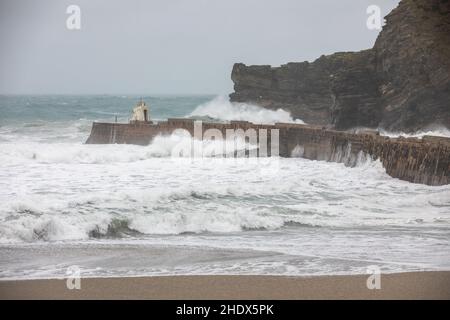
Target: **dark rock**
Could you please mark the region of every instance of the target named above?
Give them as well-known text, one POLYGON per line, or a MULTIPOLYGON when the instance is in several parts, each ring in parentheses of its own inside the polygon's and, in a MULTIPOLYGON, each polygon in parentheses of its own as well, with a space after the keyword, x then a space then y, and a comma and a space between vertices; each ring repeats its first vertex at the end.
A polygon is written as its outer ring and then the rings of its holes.
POLYGON ((230 96, 231 101, 255 103, 264 107, 272 109, 282 108, 290 111, 295 118, 300 118, 308 123, 331 126, 337 129, 346 129, 354 127, 381 127, 392 130, 413 131, 435 125, 450 126, 450 0, 402 0, 397 8, 386 17, 386 24, 372 49, 356 52, 337 53, 327 56, 323 56, 311 63, 307 62, 291 63, 278 67, 262 66, 247 66, 241 63, 234 64, 231 77, 234 83, 234 92, 230 96))

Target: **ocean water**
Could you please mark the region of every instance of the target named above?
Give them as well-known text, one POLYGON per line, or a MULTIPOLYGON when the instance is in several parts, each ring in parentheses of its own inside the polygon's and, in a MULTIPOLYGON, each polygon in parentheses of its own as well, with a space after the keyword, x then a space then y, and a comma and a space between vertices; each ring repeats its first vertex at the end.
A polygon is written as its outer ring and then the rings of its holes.
MULTIPOLYGON (((434 187, 410 183, 389 177, 378 161, 362 160, 354 169, 342 164, 313 161, 298 158, 224 159, 206 155, 202 158, 174 157, 171 152, 175 145, 192 143, 190 138, 180 134, 158 137, 148 146, 118 145, 84 145, 93 121, 127 121, 131 110, 140 96, 0 96, 0 279, 65 277, 68 267, 79 266, 82 276, 123 276, 189 274, 273 274, 296 275, 365 273, 369 266, 376 265, 384 272, 399 272, 417 270, 450 270, 450 186, 434 187)), ((222 120, 248 120, 259 123, 294 122, 287 111, 272 111, 245 104, 230 104, 224 97, 204 96, 144 96, 153 119, 161 120, 170 117, 198 117, 222 120)), ((208 142, 196 141, 194 147, 203 149, 208 142)))

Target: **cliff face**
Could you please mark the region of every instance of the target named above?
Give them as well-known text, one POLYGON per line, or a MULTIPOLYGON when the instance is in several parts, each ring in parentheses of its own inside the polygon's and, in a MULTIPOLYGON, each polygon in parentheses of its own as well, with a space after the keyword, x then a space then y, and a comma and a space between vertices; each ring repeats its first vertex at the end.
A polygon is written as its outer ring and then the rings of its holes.
POLYGON ((279 67, 261 66, 247 66, 241 63, 234 64, 231 77, 234 83, 235 92, 230 95, 231 101, 242 102, 252 102, 271 109, 283 108, 290 111, 294 117, 302 119, 308 123, 332 126, 338 129, 346 129, 359 126, 370 127, 381 127, 392 130, 414 131, 436 123, 450 128, 450 0, 402 0, 397 8, 386 17, 386 24, 372 49, 356 52, 337 53, 327 56, 323 56, 313 62, 288 63, 279 67))
POLYGON ((373 49, 376 54, 376 71, 380 81, 379 89, 382 94, 381 108, 383 113, 381 125, 389 128, 412 129, 420 128, 435 122, 450 127, 450 2, 446 0, 432 0, 408 1, 404 0, 386 18, 386 25, 380 34, 373 49))

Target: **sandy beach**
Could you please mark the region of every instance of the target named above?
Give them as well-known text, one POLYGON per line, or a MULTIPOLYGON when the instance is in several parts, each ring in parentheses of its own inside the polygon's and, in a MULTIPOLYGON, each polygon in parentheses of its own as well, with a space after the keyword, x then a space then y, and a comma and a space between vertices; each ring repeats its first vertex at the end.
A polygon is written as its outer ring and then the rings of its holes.
POLYGON ((168 276, 116 278, 93 278, 81 279, 81 290, 69 290, 66 286, 66 280, 55 279, 47 280, 28 280, 0 281, 0 299, 7 299, 450 299, 450 271, 440 272, 415 272, 381 275, 381 289, 368 290, 366 285, 367 275, 332 276, 297 277, 277 276, 168 276))

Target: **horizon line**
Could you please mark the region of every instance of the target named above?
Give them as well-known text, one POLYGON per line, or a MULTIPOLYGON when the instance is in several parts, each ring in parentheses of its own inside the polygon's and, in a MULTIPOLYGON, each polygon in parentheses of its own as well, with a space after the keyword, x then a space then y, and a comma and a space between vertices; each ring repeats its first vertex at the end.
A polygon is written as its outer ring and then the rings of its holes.
POLYGON ((229 94, 211 93, 184 93, 179 93, 0 93, 0 96, 48 96, 52 95, 57 96, 98 96, 216 96, 227 95, 229 94))

